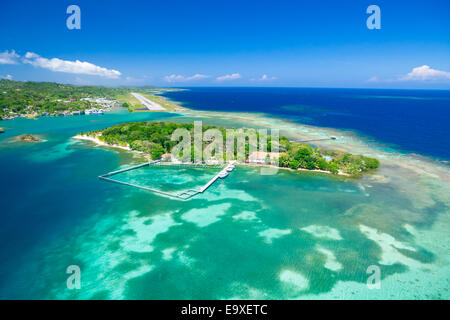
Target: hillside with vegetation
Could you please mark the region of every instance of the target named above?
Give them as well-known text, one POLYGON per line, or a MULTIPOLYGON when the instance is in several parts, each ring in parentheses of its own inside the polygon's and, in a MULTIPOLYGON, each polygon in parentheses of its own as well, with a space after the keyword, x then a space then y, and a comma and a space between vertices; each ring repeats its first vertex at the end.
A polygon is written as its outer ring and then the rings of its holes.
POLYGON ((146 109, 129 93, 134 92, 139 92, 144 94, 153 100, 162 104, 169 110, 173 110, 171 102, 165 101, 162 97, 151 94, 154 90, 157 95, 162 90, 172 90, 157 88, 152 86, 136 87, 113 87, 91 86, 78 86, 74 85, 49 82, 16 81, 4 79, 0 79, 0 119, 17 116, 32 115, 54 114, 62 112, 73 111, 82 111, 99 106, 94 102, 84 100, 87 98, 103 98, 109 100, 116 100, 131 112, 140 109, 146 109))
MULTIPOLYGON (((179 142, 171 140, 172 133, 179 128, 187 129, 191 135, 191 144, 193 147, 194 132, 194 128, 193 124, 182 124, 170 122, 166 122, 151 121, 149 122, 138 122, 119 124, 102 130, 98 130, 80 134, 96 138, 110 145, 114 145, 127 146, 134 150, 143 152, 149 155, 154 159, 159 159, 165 153, 170 153, 172 149, 179 142)), ((304 143, 291 142, 287 137, 280 137, 279 153, 279 166, 294 169, 321 170, 333 173, 334 174, 343 173, 351 175, 357 175, 378 168, 380 164, 378 160, 360 155, 355 155, 337 150, 324 150, 316 148, 304 143)), ((227 135, 226 129, 222 127, 203 126, 203 132, 209 129, 218 129, 222 132, 224 147, 227 135)), ((249 158, 249 146, 246 142, 245 149, 245 161, 247 162, 249 158)), ((271 152, 270 135, 268 138, 268 151, 271 152)), ((191 151, 191 158, 192 160, 194 151, 192 146, 191 151)), ((235 143, 234 156, 237 152, 237 148, 235 143)), ((207 146, 208 142, 203 142, 203 147, 207 146)), ((257 137, 259 141, 259 135, 257 137)))
POLYGON ((293 142, 284 137, 280 137, 280 144, 285 151, 280 155, 279 162, 280 166, 295 169, 301 168, 311 170, 320 170, 329 171, 334 174, 341 172, 352 175, 356 175, 362 172, 378 168, 380 164, 379 160, 359 155, 355 155, 337 150, 325 150, 311 147, 309 144, 293 142))
POLYGON ((109 99, 114 99, 118 94, 125 93, 127 89, 121 88, 111 88, 96 86, 78 86, 45 82, 24 82, 0 79, 0 117, 15 114, 19 115, 33 112, 39 114, 45 112, 50 113, 61 112, 69 110, 84 110, 93 107, 92 103, 88 101, 80 101, 81 98, 95 97, 103 97, 109 99))

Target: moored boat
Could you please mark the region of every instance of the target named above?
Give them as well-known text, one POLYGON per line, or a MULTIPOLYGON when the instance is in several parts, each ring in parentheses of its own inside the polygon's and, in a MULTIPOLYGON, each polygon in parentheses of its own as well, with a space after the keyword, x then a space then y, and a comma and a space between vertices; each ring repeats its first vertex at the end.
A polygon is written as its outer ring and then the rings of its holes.
POLYGON ((219 178, 223 179, 224 178, 228 176, 228 173, 225 171, 223 171, 219 173, 219 178))

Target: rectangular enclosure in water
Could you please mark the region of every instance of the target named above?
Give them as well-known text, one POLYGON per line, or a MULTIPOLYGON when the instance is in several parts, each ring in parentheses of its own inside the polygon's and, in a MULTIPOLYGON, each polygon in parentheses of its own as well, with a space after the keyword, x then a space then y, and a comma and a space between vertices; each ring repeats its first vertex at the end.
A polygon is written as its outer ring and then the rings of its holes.
POLYGON ((101 179, 117 183, 139 188, 168 196, 186 200, 191 197, 200 192, 201 188, 210 182, 220 172, 221 167, 217 166, 180 164, 162 164, 158 162, 151 162, 125 168, 100 176, 101 179))

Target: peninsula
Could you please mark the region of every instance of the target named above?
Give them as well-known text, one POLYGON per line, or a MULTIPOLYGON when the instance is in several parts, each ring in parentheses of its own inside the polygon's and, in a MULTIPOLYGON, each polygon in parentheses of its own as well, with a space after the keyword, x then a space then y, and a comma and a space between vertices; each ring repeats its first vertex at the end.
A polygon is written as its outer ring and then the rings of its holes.
MULTIPOLYGON (((258 165, 269 165, 278 160, 278 166, 295 170, 304 170, 356 176, 378 168, 380 163, 377 159, 366 157, 362 155, 355 155, 338 150, 327 150, 315 148, 308 144, 291 141, 287 137, 280 136, 279 153, 272 152, 270 144, 267 151, 250 152, 248 143, 245 147, 245 160, 239 164, 258 165)), ((127 150, 143 152, 154 160, 164 158, 169 160, 177 158, 171 154, 173 147, 179 142, 171 140, 172 133, 177 129, 187 129, 193 138, 194 124, 182 124, 171 122, 149 121, 147 122, 136 122, 119 124, 102 130, 91 131, 86 133, 80 133, 74 138, 89 140, 102 145, 117 147, 127 150)), ((209 129, 217 129, 221 131, 225 143, 227 131, 224 127, 202 126, 203 133, 209 129)), ((203 142, 203 148, 212 142, 203 142)), ((192 146, 191 159, 193 159, 194 148, 192 146)), ((234 153, 235 157, 237 152, 235 147, 234 153)))

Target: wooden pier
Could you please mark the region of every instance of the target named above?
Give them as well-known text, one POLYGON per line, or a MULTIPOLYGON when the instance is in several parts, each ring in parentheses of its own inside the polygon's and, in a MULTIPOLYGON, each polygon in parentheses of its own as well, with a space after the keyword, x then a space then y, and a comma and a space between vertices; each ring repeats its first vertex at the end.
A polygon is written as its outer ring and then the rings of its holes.
POLYGON ((292 140, 292 141, 300 143, 304 143, 318 141, 332 140, 336 140, 336 137, 332 136, 331 137, 325 138, 321 138, 306 140, 292 140))
POLYGON ((106 176, 100 176, 100 178, 106 181, 112 182, 125 185, 134 187, 145 190, 157 193, 171 197, 178 197, 182 199, 182 198, 175 194, 173 194, 159 190, 147 187, 134 184, 121 181, 105 177, 106 176))
POLYGON ((148 162, 140 164, 122 169, 115 171, 105 174, 98 177, 101 178, 111 176, 120 173, 135 169, 142 167, 147 166, 158 163, 159 161, 160 160, 155 160, 157 161, 148 162))
POLYGON ((220 178, 226 177, 233 169, 229 169, 235 167, 231 163, 224 167, 218 165, 196 164, 164 164, 159 160, 155 161, 147 162, 107 173, 99 176, 99 178, 106 181, 134 187, 166 196, 177 199, 182 200, 188 200, 194 196, 205 191, 216 181, 220 178), (111 176, 128 171, 151 165, 156 166, 180 167, 199 168, 222 168, 222 170, 217 174, 209 181, 202 187, 198 189, 189 189, 176 193, 171 193, 148 187, 122 181, 110 178, 111 176))
POLYGON ((220 175, 226 172, 228 175, 228 171, 227 171, 229 167, 234 166, 231 164, 229 164, 223 169, 215 176, 206 184, 201 188, 200 189, 199 191, 202 193, 210 187, 216 180, 220 178, 220 175))

